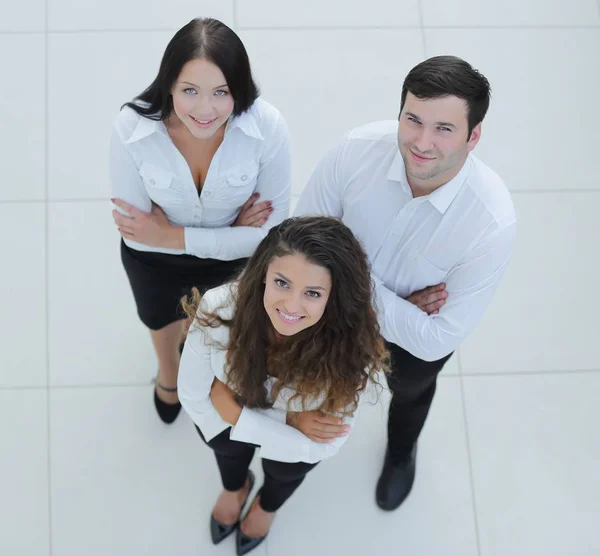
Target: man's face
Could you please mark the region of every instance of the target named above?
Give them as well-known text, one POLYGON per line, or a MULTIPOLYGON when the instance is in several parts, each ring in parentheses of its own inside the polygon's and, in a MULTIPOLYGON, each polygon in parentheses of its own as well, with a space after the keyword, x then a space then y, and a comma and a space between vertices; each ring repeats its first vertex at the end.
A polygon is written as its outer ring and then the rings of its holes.
POLYGON ((470 137, 468 137, 467 104, 463 99, 453 96, 430 99, 420 99, 408 92, 399 120, 398 137, 399 150, 404 161, 408 180, 415 180, 422 187, 436 187, 448 182, 459 172, 468 154, 478 142, 481 131, 481 123, 475 127, 470 137))

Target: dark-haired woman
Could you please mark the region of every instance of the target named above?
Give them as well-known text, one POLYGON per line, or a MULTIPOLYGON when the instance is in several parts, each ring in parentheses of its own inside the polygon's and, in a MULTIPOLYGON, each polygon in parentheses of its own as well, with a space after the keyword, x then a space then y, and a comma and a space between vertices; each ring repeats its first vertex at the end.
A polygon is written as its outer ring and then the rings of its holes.
POLYGON ((269 230, 289 215, 291 157, 288 131, 281 114, 258 96, 246 51, 239 37, 226 25, 214 19, 194 19, 177 32, 166 48, 156 79, 144 92, 123 107, 115 122, 111 141, 110 164, 114 209, 113 217, 122 237, 121 258, 130 282, 140 319, 150 330, 159 365, 154 398, 158 414, 165 423, 173 422, 181 409, 176 388, 184 319, 178 301, 195 286, 202 292, 226 282, 239 273, 250 255, 269 230))
POLYGON ((276 512, 302 482, 308 472, 320 461, 336 454, 350 431, 359 404, 378 382, 377 372, 386 369, 387 356, 372 303, 372 284, 366 255, 351 231, 337 219, 326 217, 290 218, 272 229, 259 245, 237 281, 206 292, 201 302, 197 290, 193 301, 183 302, 187 313, 193 321, 185 343, 179 374, 179 395, 184 408, 190 415, 203 439, 215 452, 224 488, 211 514, 211 535, 215 545, 237 529, 237 554, 245 554, 260 544, 267 534, 276 512), (248 467, 258 446, 266 479, 242 522, 239 516, 255 480, 248 467))

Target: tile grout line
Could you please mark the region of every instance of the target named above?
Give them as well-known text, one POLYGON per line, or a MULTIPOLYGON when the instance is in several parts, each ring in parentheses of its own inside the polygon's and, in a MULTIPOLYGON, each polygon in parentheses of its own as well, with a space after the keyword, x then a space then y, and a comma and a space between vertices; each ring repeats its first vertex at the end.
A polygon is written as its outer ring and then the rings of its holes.
POLYGON ((93 202, 109 202, 108 196, 105 198, 100 197, 80 198, 71 198, 41 199, 35 199, 29 200, 25 199, 21 200, 0 200, 0 204, 8 204, 31 203, 45 203, 49 204, 56 203, 93 202))
POLYGON ((51 408, 50 367, 49 322, 49 224, 49 206, 48 202, 49 192, 49 150, 48 146, 49 130, 49 35, 48 31, 49 25, 49 0, 45 0, 45 27, 44 31, 45 67, 45 114, 44 121, 45 125, 44 134, 44 185, 45 193, 44 197, 45 221, 45 316, 46 325, 45 330, 46 354, 46 384, 47 388, 46 397, 47 462, 48 498, 48 556, 53 556, 52 490, 51 447, 51 427, 50 422, 51 408))
POLYGON ((54 390, 81 389, 99 389, 122 388, 145 388, 153 385, 151 378, 147 382, 133 383, 88 384, 64 384, 49 386, 0 386, 0 391, 27 391, 46 390, 50 391, 54 390))
POLYGON ((41 390, 45 391, 50 389, 46 386, 21 386, 16 385, 12 386, 0 386, 0 392, 5 391, 32 391, 41 390))
POLYGON ((457 363, 459 375, 459 383, 461 395, 463 414, 463 419, 465 431, 465 438, 468 458, 469 478, 471 493, 476 542, 478 556, 481 556, 481 545, 479 525, 474 479, 472 456, 467 414, 466 399, 464 388, 464 378, 462 372, 462 366, 461 353, 460 348, 457 351, 457 363))
MULTIPOLYGON (((503 30, 507 31, 550 30, 595 30, 600 29, 600 24, 570 25, 457 25, 382 25, 362 26, 358 25, 352 26, 238 26, 234 19, 235 31, 355 31, 416 30, 420 29, 441 30, 503 30)), ((155 27, 157 28, 93 29, 89 28, 77 29, 59 29, 47 31, 48 35, 67 34, 87 34, 122 33, 141 33, 164 32, 174 33, 177 29, 169 27, 155 27)), ((21 35, 46 34, 43 31, 22 30, 24 31, 0 31, 0 35, 21 35)), ((600 13, 600 0, 598 1, 600 13)))
MULTIPOLYGON (((550 30, 591 30, 600 29, 600 24, 570 25, 456 25, 425 25, 418 24, 414 25, 378 25, 362 26, 363 25, 334 26, 240 26, 238 30, 245 31, 351 31, 388 30, 392 31, 397 30, 416 30, 420 29, 441 30, 503 30, 507 31, 550 30)), ((92 30, 92 32, 110 32, 113 30, 92 30)), ((60 31, 63 32, 77 32, 75 31, 60 31)), ((114 30, 118 33, 122 30, 114 30)))
MULTIPOLYGON (((7 204, 40 203, 45 203, 49 204, 58 203, 78 203, 109 202, 108 197, 92 197, 90 198, 65 198, 43 199, 26 199, 0 200, 0 205, 7 204)), ((587 189, 542 189, 536 190, 530 189, 510 190, 510 195, 531 194, 567 194, 571 193, 576 194, 600 194, 600 188, 591 188, 587 189)), ((292 194, 292 197, 300 198, 302 192, 296 194, 292 194)))
MULTIPOLYGON (((454 374, 446 374, 440 375, 440 379, 477 378, 511 378, 525 376, 576 376, 600 373, 600 369, 547 370, 531 371, 505 371, 483 372, 465 372, 462 368, 462 362, 458 367, 458 373, 454 374)), ((120 383, 96 384, 67 384, 47 386, 0 385, 0 391, 24 391, 47 390, 74 389, 129 388, 142 388, 153 385, 150 378, 144 382, 120 383)), ((460 357, 460 350, 457 350, 457 361, 460 357)))
POLYGON ((570 370, 561 369, 557 370, 544 370, 516 371, 504 372, 500 371, 484 372, 470 372, 462 373, 462 376, 467 377, 479 378, 492 377, 499 377, 508 376, 512 377, 517 376, 542 376, 565 375, 569 375, 592 374, 600 372, 600 369, 576 369, 570 370))

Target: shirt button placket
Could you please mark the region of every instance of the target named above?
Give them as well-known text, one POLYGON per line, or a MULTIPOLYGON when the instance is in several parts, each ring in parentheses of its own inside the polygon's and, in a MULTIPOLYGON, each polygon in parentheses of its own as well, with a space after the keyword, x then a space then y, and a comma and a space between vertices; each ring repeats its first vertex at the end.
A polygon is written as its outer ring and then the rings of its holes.
POLYGON ((388 261, 393 259, 398 250, 398 246, 407 229, 410 225, 411 220, 418 204, 411 201, 402 209, 396 218, 391 231, 384 241, 384 243, 379 251, 377 255, 377 262, 382 261, 388 261))

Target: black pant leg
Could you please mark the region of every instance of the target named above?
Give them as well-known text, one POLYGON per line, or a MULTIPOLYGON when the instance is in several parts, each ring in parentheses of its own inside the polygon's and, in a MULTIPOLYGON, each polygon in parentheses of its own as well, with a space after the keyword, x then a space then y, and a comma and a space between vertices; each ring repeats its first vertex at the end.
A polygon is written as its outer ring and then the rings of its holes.
POLYGON ((430 362, 421 360, 395 344, 386 342, 386 346, 390 353, 391 359, 391 373, 388 377, 388 385, 392 393, 392 398, 389 409, 388 432, 388 445, 392 458, 398 460, 405 458, 410 452, 421 432, 425 422, 435 393, 437 376, 452 354, 439 360, 430 362))
POLYGON ((207 443, 199 428, 196 425, 196 430, 204 442, 214 451, 221 476, 224 490, 235 491, 239 490, 244 486, 248 473, 249 467, 255 452, 256 446, 246 443, 231 440, 229 436, 231 429, 230 427, 209 441, 207 443))
POLYGON ((260 493, 260 504, 263 510, 270 512, 274 512, 278 510, 300 485, 304 480, 307 473, 317 465, 317 463, 311 464, 302 462, 292 463, 280 462, 267 459, 263 459, 262 462, 265 478, 263 486, 260 493))

